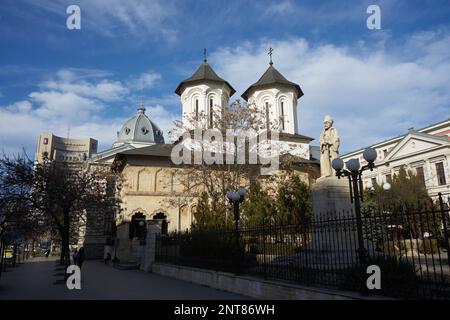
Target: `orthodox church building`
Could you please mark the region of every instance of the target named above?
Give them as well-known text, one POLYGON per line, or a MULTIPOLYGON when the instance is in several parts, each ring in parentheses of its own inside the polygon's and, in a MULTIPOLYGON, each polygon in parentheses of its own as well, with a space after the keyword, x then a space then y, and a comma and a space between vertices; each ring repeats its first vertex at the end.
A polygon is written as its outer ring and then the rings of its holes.
MULTIPOLYGON (((181 168, 171 162, 171 152, 174 144, 166 144, 162 131, 145 113, 145 108, 141 105, 134 116, 127 120, 117 134, 117 139, 110 149, 98 153, 92 156, 89 162, 89 167, 109 167, 120 174, 122 183, 120 191, 121 209, 113 218, 115 233, 109 232, 104 233, 86 230, 85 247, 92 248, 90 256, 95 257, 103 255, 103 246, 108 242, 106 238, 114 239, 114 250, 121 261, 135 261, 139 243, 137 236, 139 222, 151 219, 162 219, 163 232, 188 230, 194 218, 196 199, 187 197, 182 184, 174 173, 181 168)), ((241 96, 248 103, 256 104, 269 120, 283 119, 279 130, 279 138, 286 153, 290 153, 296 161, 299 176, 308 184, 312 184, 319 175, 319 164, 317 160, 311 160, 309 143, 314 139, 298 133, 297 103, 303 93, 299 85, 288 80, 271 64, 258 81, 252 84, 241 96)), ((184 125, 190 126, 186 119, 187 115, 197 115, 202 113, 208 117, 208 122, 212 125, 214 115, 220 115, 223 108, 229 105, 231 96, 236 92, 230 83, 218 76, 205 59, 192 76, 180 82, 175 90, 176 94, 180 96, 184 125)))

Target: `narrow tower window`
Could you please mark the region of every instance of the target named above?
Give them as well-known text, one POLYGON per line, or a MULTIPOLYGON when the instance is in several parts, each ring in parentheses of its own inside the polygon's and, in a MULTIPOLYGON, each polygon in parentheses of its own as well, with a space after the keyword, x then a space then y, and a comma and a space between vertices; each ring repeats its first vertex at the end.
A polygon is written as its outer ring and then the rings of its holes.
POLYGON ((199 111, 199 102, 197 98, 195 101, 195 120, 198 121, 199 111))
POLYGON ((281 119, 282 129, 284 132, 285 128, 285 120, 284 105, 284 101, 281 101, 281 119))
POLYGON ((209 103, 209 127, 212 128, 213 126, 213 100, 214 99, 210 98, 209 103))
POLYGON ((269 104, 267 101, 265 104, 266 120, 266 125, 268 131, 269 129, 269 104))

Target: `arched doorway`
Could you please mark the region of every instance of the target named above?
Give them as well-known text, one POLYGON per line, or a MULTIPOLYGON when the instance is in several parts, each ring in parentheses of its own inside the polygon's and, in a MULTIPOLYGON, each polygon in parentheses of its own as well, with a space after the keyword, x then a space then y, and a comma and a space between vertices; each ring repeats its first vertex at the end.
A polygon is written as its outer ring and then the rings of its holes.
POLYGON ((146 229, 145 214, 142 212, 137 212, 132 216, 131 220, 129 232, 129 238, 132 239, 136 237, 141 241, 145 240, 146 236, 147 228, 146 229))
POLYGON ((153 216, 153 220, 157 220, 161 221, 161 234, 163 235, 167 235, 168 233, 168 227, 167 216, 162 212, 158 212, 153 216))

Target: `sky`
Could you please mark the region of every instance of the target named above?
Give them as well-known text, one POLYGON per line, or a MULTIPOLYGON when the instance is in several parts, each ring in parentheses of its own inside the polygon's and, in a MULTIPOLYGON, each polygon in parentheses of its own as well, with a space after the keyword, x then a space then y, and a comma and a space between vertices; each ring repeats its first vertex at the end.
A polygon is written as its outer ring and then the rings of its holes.
POLYGON ((181 103, 174 91, 178 84, 193 73, 203 61, 203 48, 207 48, 208 62, 216 72, 237 90, 229 102, 240 98, 245 89, 258 80, 269 65, 268 49, 272 46, 274 66, 289 80, 299 84, 304 92, 298 103, 298 133, 315 138, 311 145, 317 145, 325 114, 332 115, 341 137, 341 153, 348 152, 406 132, 410 127, 419 128, 450 118, 450 0, 351 1, 237 0, 154 0, 150 1, 128 0, 0 0, 0 149, 7 153, 17 153, 24 149, 31 158, 34 154, 39 134, 47 131, 64 137, 79 138, 91 137, 99 140, 99 151, 110 147, 123 123, 135 114, 139 102, 143 100, 148 116, 160 126, 165 135, 174 127, 173 122, 181 118, 181 103), (81 12, 81 29, 69 30, 66 25, 68 6, 79 5, 81 12), (366 22, 370 14, 366 12, 369 5, 378 5, 381 11, 381 29, 368 29, 366 22))

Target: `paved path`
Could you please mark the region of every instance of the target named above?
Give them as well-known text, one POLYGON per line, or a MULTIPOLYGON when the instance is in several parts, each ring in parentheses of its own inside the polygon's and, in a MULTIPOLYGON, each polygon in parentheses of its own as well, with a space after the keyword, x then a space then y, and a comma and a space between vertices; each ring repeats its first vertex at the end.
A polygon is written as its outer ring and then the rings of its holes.
POLYGON ((98 261, 86 261, 83 265, 81 290, 68 290, 64 282, 54 283, 59 279, 63 278, 63 270, 56 270, 60 267, 53 258, 35 258, 15 268, 10 272, 2 273, 0 280, 0 299, 133 299, 164 299, 185 300, 196 299, 200 300, 229 299, 250 299, 243 296, 225 292, 167 277, 135 270, 117 270, 98 261))

